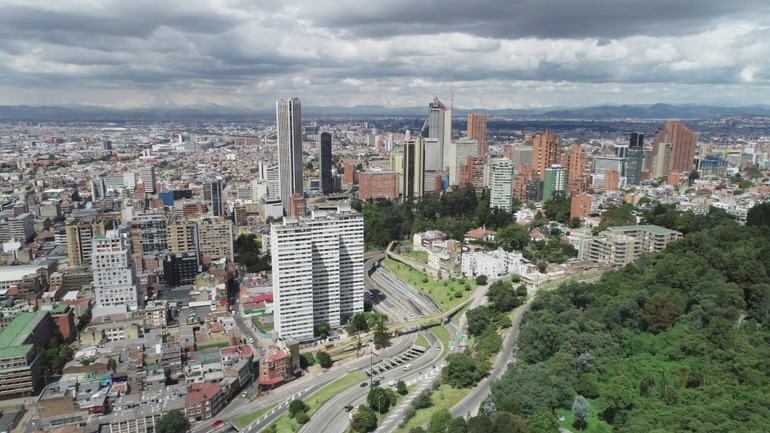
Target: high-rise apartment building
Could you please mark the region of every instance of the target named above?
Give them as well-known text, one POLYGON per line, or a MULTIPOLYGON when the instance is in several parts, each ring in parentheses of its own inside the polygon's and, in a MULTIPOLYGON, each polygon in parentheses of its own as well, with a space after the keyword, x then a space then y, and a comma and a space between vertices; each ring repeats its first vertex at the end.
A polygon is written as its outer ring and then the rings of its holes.
POLYGON ((96 305, 104 307, 117 306, 127 306, 132 309, 143 307, 143 299, 140 293, 136 270, 131 255, 131 249, 128 238, 122 234, 114 231, 107 234, 94 237, 92 257, 93 279, 96 305))
POLYGON ((171 222, 168 226, 169 251, 173 253, 177 253, 194 252, 197 256, 198 252, 198 227, 195 221, 189 220, 171 222))
MULTIPOLYGON (((233 243, 233 231, 232 222, 221 217, 214 219, 204 218, 198 222, 198 250, 205 263, 206 261, 225 258, 228 262, 232 262, 234 258, 233 243)), ((290 203, 290 198, 285 202, 290 203)))
POLYGON ((561 137, 555 135, 549 130, 545 130, 544 134, 533 137, 533 146, 532 165, 535 172, 541 180, 545 180, 545 169, 559 163, 559 159, 561 150, 561 137))
POLYGON ((359 183, 358 198, 362 200, 377 199, 381 198, 390 199, 394 199, 398 197, 400 188, 399 183, 400 175, 395 172, 362 172, 359 176, 359 183))
POLYGON ((467 137, 477 141, 478 145, 476 154, 480 156, 484 156, 488 153, 487 138, 487 115, 482 113, 469 113, 467 120, 467 137))
POLYGON ((459 171, 458 184, 459 186, 472 185, 476 191, 481 191, 484 187, 484 175, 485 168, 484 157, 480 156, 468 156, 465 163, 461 165, 459 171))
POLYGON ((620 174, 617 170, 609 169, 604 172, 604 187, 605 191, 615 191, 619 189, 620 185, 620 174))
POLYGON ((276 103, 276 122, 279 163, 279 195, 286 215, 290 212, 290 199, 293 194, 303 194, 303 170, 301 104, 299 98, 279 99, 276 103))
POLYGON ((156 177, 155 168, 152 164, 148 166, 142 167, 139 169, 138 178, 144 185, 144 192, 149 193, 156 193, 156 177))
POLYGON ((574 144, 565 155, 565 163, 563 164, 566 168, 568 177, 567 182, 567 187, 568 193, 572 195, 582 193, 585 189, 587 184, 588 176, 586 172, 586 163, 581 146, 578 144, 574 144))
POLYGON ((320 135, 320 153, 319 157, 320 165, 319 169, 321 189, 322 194, 333 194, 332 163, 332 134, 328 132, 322 132, 320 135))
POLYGON ((474 157, 481 154, 478 153, 479 143, 474 139, 461 139, 453 141, 451 149, 452 153, 452 163, 449 167, 449 185, 458 185, 459 183, 460 172, 461 166, 467 163, 469 156, 474 157))
POLYGON ((68 261, 70 266, 81 266, 87 263, 91 263, 91 254, 93 250, 93 246, 92 242, 93 238, 99 235, 105 235, 108 230, 114 228, 114 220, 106 218, 89 221, 80 219, 76 219, 65 227, 65 231, 67 242, 68 261))
POLYGON ((224 216, 224 193, 223 195, 224 182, 222 176, 217 176, 215 180, 208 181, 203 184, 203 198, 210 211, 215 217, 224 216))
POLYGON ((425 153, 422 137, 413 137, 404 144, 403 171, 403 179, 401 183, 403 199, 414 198, 421 198, 424 194, 425 160, 425 153))
POLYGON ((452 119, 452 110, 439 101, 435 96, 434 99, 429 105, 428 132, 426 138, 434 138, 438 140, 438 144, 439 151, 438 160, 442 164, 437 170, 443 170, 451 165, 449 145, 451 145, 452 119))
POLYGON ((271 240, 270 244, 273 272, 274 324, 279 337, 306 340, 313 339, 315 327, 324 322, 336 327, 342 325, 350 317, 363 310, 363 216, 346 208, 334 213, 314 212, 310 218, 284 218, 283 222, 271 225, 271 240))
POLYGON ((656 161, 661 150, 660 143, 667 143, 671 144, 669 165, 661 176, 667 176, 670 171, 679 172, 690 172, 694 169, 695 151, 697 139, 697 134, 690 130, 680 121, 665 121, 663 129, 656 132, 653 141, 653 150, 656 161))
POLYGON ((165 214, 158 212, 154 213, 139 213, 135 214, 129 224, 129 234, 134 264, 138 273, 146 273, 154 269, 146 269, 145 257, 150 261, 155 262, 167 253, 169 249, 168 233, 165 214))
POLYGON ((657 144, 657 151, 654 156, 652 163, 652 175, 654 178, 667 177, 671 169, 671 162, 673 151, 673 147, 672 143, 661 142, 657 144))
POLYGON ((497 207, 511 213, 512 209, 512 186, 514 170, 510 160, 503 158, 497 158, 490 162, 491 169, 490 176, 490 200, 489 204, 490 208, 497 207))
POLYGON ((644 135, 640 133, 631 133, 625 167, 627 183, 629 185, 639 185, 641 182, 645 153, 643 139, 644 141, 644 135))
POLYGON ((566 190, 568 175, 566 167, 559 165, 553 165, 545 169, 545 174, 543 184, 543 195, 542 200, 546 202, 550 201, 554 196, 555 193, 560 192, 565 192, 566 190))

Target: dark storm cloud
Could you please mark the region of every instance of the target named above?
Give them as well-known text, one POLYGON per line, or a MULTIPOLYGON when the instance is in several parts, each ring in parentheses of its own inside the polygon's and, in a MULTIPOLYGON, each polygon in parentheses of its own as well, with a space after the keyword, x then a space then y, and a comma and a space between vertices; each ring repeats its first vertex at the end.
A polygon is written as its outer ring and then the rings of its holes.
POLYGON ((317 25, 355 35, 369 37, 384 37, 413 34, 432 34, 442 32, 460 32, 493 38, 514 39, 529 37, 543 39, 576 38, 619 38, 636 35, 681 35, 701 31, 713 25, 713 21, 727 17, 740 18, 755 18, 770 11, 770 3, 765 0, 645 0, 541 0, 535 1, 491 0, 425 0, 417 2, 409 0, 395 0, 362 4, 335 0, 335 8, 328 2, 320 2, 318 7, 309 7, 307 18, 314 20, 317 25))

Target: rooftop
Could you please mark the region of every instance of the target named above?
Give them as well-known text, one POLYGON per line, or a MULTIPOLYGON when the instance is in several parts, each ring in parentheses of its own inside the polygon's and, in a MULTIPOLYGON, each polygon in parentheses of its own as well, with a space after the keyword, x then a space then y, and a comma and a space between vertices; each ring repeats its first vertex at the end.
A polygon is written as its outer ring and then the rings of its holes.
POLYGON ((0 348, 9 348, 13 346, 19 346, 23 344, 25 339, 31 334, 33 329, 43 318, 48 312, 39 311, 37 312, 24 312, 19 314, 0 334, 0 348))

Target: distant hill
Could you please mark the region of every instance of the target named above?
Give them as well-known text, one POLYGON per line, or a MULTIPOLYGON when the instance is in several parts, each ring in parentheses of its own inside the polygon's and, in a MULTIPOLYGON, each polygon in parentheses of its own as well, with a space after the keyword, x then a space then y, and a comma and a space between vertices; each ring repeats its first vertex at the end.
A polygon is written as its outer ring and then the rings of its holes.
MULTIPOLYGON (((268 109, 256 110, 210 104, 209 105, 156 107, 140 109, 118 109, 96 106, 0 106, 0 121, 134 121, 193 120, 246 120, 250 119, 268 120, 274 117, 274 112, 268 109)), ((471 112, 487 113, 490 117, 513 117, 539 119, 583 119, 588 120, 611 119, 699 119, 733 115, 747 115, 770 116, 770 106, 725 107, 694 105, 674 105, 659 103, 651 105, 607 105, 590 107, 529 109, 454 109, 454 116, 464 116, 471 112)), ((350 107, 330 106, 326 107, 314 106, 306 106, 302 107, 303 117, 362 117, 414 117, 427 116, 427 104, 423 107, 402 107, 394 108, 377 105, 361 105, 350 107)))

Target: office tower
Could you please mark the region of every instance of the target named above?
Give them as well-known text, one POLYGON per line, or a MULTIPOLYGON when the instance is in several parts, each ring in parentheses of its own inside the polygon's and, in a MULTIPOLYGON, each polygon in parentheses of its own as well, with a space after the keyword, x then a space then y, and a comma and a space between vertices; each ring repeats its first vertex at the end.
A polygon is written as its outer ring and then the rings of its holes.
POLYGON ((144 185, 144 192, 149 193, 156 193, 156 178, 155 169, 153 165, 149 165, 151 166, 140 167, 137 181, 141 181, 144 185))
POLYGON ((605 191, 614 191, 619 189, 620 183, 620 174, 617 170, 611 169, 607 169, 604 174, 604 187, 605 191))
POLYGON ((271 225, 271 239, 270 246, 273 274, 274 322, 279 338, 313 339, 315 327, 324 322, 336 327, 342 325, 350 317, 363 310, 363 216, 346 208, 335 213, 315 212, 308 218, 284 218, 283 222, 271 225))
MULTIPOLYGON (((662 176, 667 176, 670 171, 679 172, 692 172, 694 164, 697 135, 689 129, 680 121, 665 121, 663 129, 656 132, 653 141, 653 151, 654 157, 657 161, 661 143, 671 143, 670 165, 662 176)), ((665 159, 665 154, 659 158, 665 159)))
POLYGON ((279 166, 272 166, 265 169, 265 177, 267 192, 267 197, 271 199, 275 199, 279 198, 280 193, 279 180, 279 166))
POLYGON ((423 145, 423 141, 421 137, 412 137, 404 146, 403 169, 402 194, 404 199, 419 198, 424 195, 424 181, 425 169, 424 160, 425 154, 423 145))
POLYGON ((194 221, 188 220, 176 221, 168 224, 169 251, 175 253, 193 252, 198 256, 198 226, 194 221))
POLYGON ((115 232, 111 232, 106 235, 99 235, 93 238, 92 262, 94 291, 96 299, 96 305, 104 307, 115 306, 127 306, 133 310, 143 306, 143 299, 139 291, 139 286, 135 268, 131 255, 131 248, 127 237, 115 232))
POLYGON ((107 188, 106 190, 105 178, 104 176, 100 176, 91 179, 91 189, 92 201, 96 202, 105 199, 107 188))
POLYGON ((191 285, 195 283, 195 278, 199 272, 198 255, 194 252, 187 252, 185 253, 171 253, 167 255, 163 261, 163 275, 167 285, 170 287, 177 287, 181 285, 191 285))
POLYGON ((81 266, 87 263, 91 263, 91 254, 93 249, 93 245, 92 241, 95 236, 106 234, 107 230, 112 229, 114 224, 114 220, 105 218, 92 221, 88 221, 76 219, 69 224, 65 228, 69 266, 81 266))
POLYGON ((551 200, 557 192, 565 192, 567 184, 567 168, 560 165, 553 165, 545 169, 545 172, 543 184, 543 194, 542 199, 545 203, 551 200))
POLYGON ((508 212, 512 212, 512 195, 513 167, 510 160, 503 158, 497 158, 490 162, 491 169, 490 178, 490 199, 489 204, 490 208, 498 207, 508 212))
POLYGON ((215 217, 224 216, 224 200, 223 191, 224 185, 222 176, 217 176, 215 180, 205 182, 203 185, 203 198, 209 208, 209 210, 215 217))
POLYGON ((528 179, 525 186, 525 201, 532 202, 543 202, 544 182, 535 175, 528 179))
POLYGON ((509 152, 511 161, 516 171, 522 165, 532 165, 533 155, 533 146, 512 146, 509 152))
POLYGON ((320 170, 321 192, 326 195, 333 193, 332 186, 333 188, 332 171, 332 135, 328 132, 323 132, 320 136, 320 154, 319 158, 320 164, 320 170))
POLYGON ((303 170, 301 104, 299 98, 279 99, 276 103, 276 116, 277 140, 279 159, 279 197, 282 201, 284 213, 288 215, 290 208, 290 199, 293 194, 303 194, 303 170))
POLYGON ((223 218, 212 219, 206 218, 198 222, 198 251, 205 264, 211 263, 210 261, 224 258, 229 262, 233 261, 234 254, 233 247, 233 231, 232 222, 223 218))
POLYGON ((35 236, 34 218, 32 213, 25 212, 16 216, 12 217, 7 220, 8 229, 9 233, 9 237, 24 244, 35 236))
POLYGON ((652 176, 655 178, 667 177, 671 169, 671 163, 673 151, 673 144, 662 142, 657 144, 657 152, 654 157, 652 163, 652 176))
POLYGON ((636 132, 630 134, 630 141, 626 160, 625 173, 628 185, 638 185, 641 183, 642 171, 644 163, 645 152, 643 143, 644 135, 636 132))
POLYGON ((618 171, 618 173, 623 173, 626 160, 622 158, 612 157, 595 157, 593 161, 593 174, 604 174, 605 170, 612 169, 618 171))
POLYGON ((627 158, 628 155, 629 145, 623 144, 615 144, 613 147, 613 152, 616 157, 621 158, 627 158))
POLYGON ((480 113, 472 113, 468 115, 467 122, 467 137, 470 139, 477 140, 478 145, 476 154, 480 156, 484 156, 488 153, 487 138, 487 115, 480 113))
POLYGON ((424 150, 425 159, 424 160, 425 171, 438 171, 443 170, 443 165, 442 146, 438 139, 429 137, 422 139, 424 150))
POLYGON ((555 135, 549 130, 545 130, 544 134, 533 137, 533 148, 532 165, 535 172, 541 180, 544 180, 545 170, 549 167, 558 163, 561 150, 561 137, 555 135))
POLYGON ((169 249, 168 233, 165 214, 157 212, 155 213, 137 213, 128 224, 129 230, 129 234, 134 264, 138 273, 143 273, 152 271, 155 269, 148 269, 146 265, 145 258, 149 259, 154 262, 167 253, 169 249))
POLYGON ((434 101, 429 104, 429 118, 427 122, 428 129, 426 138, 434 138, 438 140, 439 144, 439 152, 438 159, 442 166, 437 170, 442 170, 451 165, 452 161, 449 160, 449 147, 451 143, 452 119, 452 110, 439 101, 437 97, 434 97, 434 101))
POLYGON ((469 156, 474 157, 480 155, 478 152, 479 144, 475 139, 461 139, 453 142, 451 147, 452 153, 452 163, 449 168, 449 185, 458 185, 459 183, 460 172, 461 166, 467 163, 469 156))

